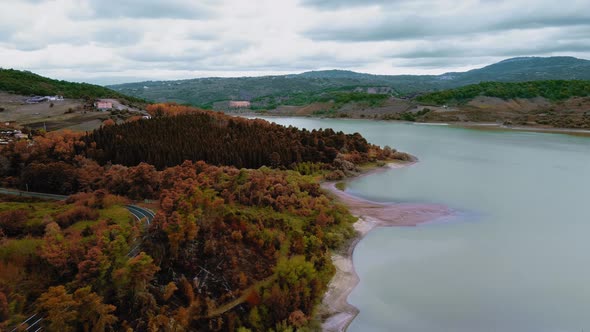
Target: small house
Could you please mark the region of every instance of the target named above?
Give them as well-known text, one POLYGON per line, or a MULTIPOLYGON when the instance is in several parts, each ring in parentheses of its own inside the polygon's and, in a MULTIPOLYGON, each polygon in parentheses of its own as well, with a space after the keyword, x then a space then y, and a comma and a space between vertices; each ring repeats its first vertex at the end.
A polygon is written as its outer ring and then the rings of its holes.
POLYGON ((43 102, 48 100, 47 97, 41 96, 33 96, 35 97, 31 97, 25 100, 26 103, 31 104, 35 104, 43 102))
POLYGON ((229 107, 232 108, 250 108, 251 106, 251 105, 250 101, 230 101, 229 103, 229 107))
POLYGON ((112 102, 107 102, 99 101, 94 104, 95 108, 99 110, 100 111, 105 111, 110 110, 114 107, 113 106, 112 102))

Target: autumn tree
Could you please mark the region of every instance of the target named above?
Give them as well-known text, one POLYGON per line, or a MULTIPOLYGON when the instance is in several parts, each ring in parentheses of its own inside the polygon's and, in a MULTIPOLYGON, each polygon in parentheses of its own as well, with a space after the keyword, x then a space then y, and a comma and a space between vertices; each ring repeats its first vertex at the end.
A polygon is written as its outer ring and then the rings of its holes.
POLYGON ((9 310, 8 301, 6 296, 5 293, 0 291, 0 322, 4 321, 9 318, 9 310))
POLYGON ((40 311, 45 312, 46 316, 45 320, 48 322, 47 326, 49 330, 54 331, 64 331, 62 332, 76 331, 75 322, 78 316, 78 303, 74 300, 73 295, 67 292, 64 286, 60 285, 55 287, 50 287, 47 292, 42 294, 37 301, 37 305, 40 311))
POLYGON ((62 275, 69 271, 68 265, 70 256, 69 255, 68 244, 66 239, 57 223, 53 222, 47 225, 43 243, 39 252, 40 256, 53 266, 58 273, 62 275))
POLYGON ((102 297, 91 291, 90 287, 78 288, 74 293, 73 298, 77 303, 78 309, 78 320, 83 327, 84 332, 103 332, 117 321, 117 319, 113 314, 116 308, 114 305, 104 304, 102 297))

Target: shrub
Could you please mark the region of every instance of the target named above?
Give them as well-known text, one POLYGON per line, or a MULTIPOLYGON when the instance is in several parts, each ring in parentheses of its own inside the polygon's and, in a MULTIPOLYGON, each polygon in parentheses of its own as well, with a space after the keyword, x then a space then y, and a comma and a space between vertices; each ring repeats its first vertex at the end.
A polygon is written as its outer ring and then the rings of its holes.
POLYGON ((13 210, 5 211, 0 213, 0 229, 2 229, 5 235, 9 237, 14 237, 22 235, 25 229, 25 224, 28 218, 28 211, 20 209, 18 210, 13 210))
POLYGON ((336 170, 332 172, 331 172, 325 176, 326 180, 330 181, 334 181, 343 179, 345 176, 344 172, 340 170, 336 170))
POLYGON ((85 206, 76 206, 76 207, 61 213, 55 216, 55 220, 61 228, 65 228, 70 226, 77 222, 84 220, 95 220, 99 218, 99 213, 95 210, 85 206))

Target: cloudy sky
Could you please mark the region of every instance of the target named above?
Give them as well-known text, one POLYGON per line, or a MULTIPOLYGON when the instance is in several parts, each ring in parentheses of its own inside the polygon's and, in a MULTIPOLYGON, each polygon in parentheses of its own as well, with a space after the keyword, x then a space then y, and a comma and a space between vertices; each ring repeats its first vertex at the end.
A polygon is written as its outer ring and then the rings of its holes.
POLYGON ((590 59, 590 0, 284 0, 0 0, 0 67, 25 69, 56 78, 105 84, 152 79, 174 79, 213 76, 238 76, 292 73, 310 70, 338 68, 380 74, 425 74, 461 71, 486 65, 509 57, 567 55, 590 59))

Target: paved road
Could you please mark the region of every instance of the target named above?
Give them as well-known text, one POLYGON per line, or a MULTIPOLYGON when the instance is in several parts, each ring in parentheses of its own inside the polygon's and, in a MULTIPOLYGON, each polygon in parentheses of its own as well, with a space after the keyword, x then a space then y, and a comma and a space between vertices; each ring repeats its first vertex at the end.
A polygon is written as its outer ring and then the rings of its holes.
MULTIPOLYGON (((33 197, 46 199, 57 200, 66 200, 69 196, 44 193, 21 191, 12 189, 0 188, 0 194, 19 196, 28 197, 33 197)), ((141 220, 146 217, 146 226, 149 226, 151 222, 155 216, 154 212, 148 209, 144 208, 134 205, 126 205, 126 207, 130 212, 137 220, 141 220)))
MULTIPOLYGON (((29 197, 34 197, 55 200, 66 200, 69 196, 32 192, 26 192, 12 189, 0 188, 0 194, 29 197)), ((145 221, 145 227, 149 226, 155 216, 155 213, 149 209, 144 208, 134 205, 127 205, 125 206, 134 217, 139 221, 145 221)), ((14 332, 26 324, 29 324, 25 331, 32 331, 36 332, 44 330, 41 324, 44 319, 42 315, 35 313, 27 318, 27 319, 12 329, 11 332, 14 332)), ((141 239, 136 239, 131 249, 126 256, 130 257, 134 257, 140 253, 141 239)))
MULTIPOLYGON (((126 205, 126 207, 130 212, 137 220, 141 222, 142 220, 146 221, 144 227, 148 228, 152 221, 155 216, 154 212, 148 209, 133 205, 126 205)), ((127 257, 133 257, 137 256, 140 252, 141 243, 141 239, 135 239, 132 245, 132 249, 128 252, 127 257)))
POLYGON ((69 196, 51 194, 43 193, 32 192, 28 192, 10 189, 2 188, 0 188, 0 194, 12 195, 19 196, 30 197, 34 197, 55 200, 64 200, 69 196))

